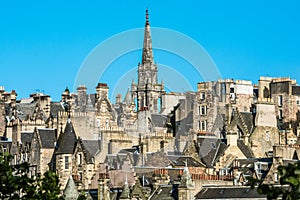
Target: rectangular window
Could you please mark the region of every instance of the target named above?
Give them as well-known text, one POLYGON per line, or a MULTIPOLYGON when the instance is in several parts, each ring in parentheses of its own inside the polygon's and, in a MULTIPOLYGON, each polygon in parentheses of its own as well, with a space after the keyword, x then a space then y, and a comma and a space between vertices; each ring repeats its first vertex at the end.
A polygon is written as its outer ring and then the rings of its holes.
POLYGON ((201 121, 201 129, 199 130, 203 131, 206 131, 206 121, 201 121))
POLYGON ((282 106, 283 101, 283 97, 284 96, 280 95, 278 97, 278 106, 282 106))
POLYGON ((205 92, 201 92, 200 95, 200 99, 203 100, 205 99, 205 92))
POLYGON ((279 114, 278 112, 279 118, 280 119, 284 118, 283 117, 283 113, 282 109, 279 109, 279 114))
POLYGON ((80 154, 82 153, 78 154, 78 164, 81 165, 82 163, 82 154, 80 154))
POLYGON ((65 169, 69 169, 69 156, 65 156, 65 169))
POLYGON ((206 115, 206 106, 201 106, 200 113, 200 115, 206 115))

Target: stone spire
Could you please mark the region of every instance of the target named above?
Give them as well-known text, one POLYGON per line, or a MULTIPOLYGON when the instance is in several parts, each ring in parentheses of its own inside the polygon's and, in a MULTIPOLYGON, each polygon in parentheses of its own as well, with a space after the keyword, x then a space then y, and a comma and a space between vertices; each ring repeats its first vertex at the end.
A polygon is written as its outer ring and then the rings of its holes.
POLYGON ((148 8, 146 11, 146 18, 144 34, 143 52, 142 57, 142 64, 145 64, 147 62, 154 63, 153 59, 152 44, 150 29, 149 17, 148 8))
POLYGON ((138 84, 132 83, 131 87, 131 91, 133 96, 134 101, 137 100, 136 105, 137 103, 137 111, 149 111, 152 113, 158 113, 160 109, 159 100, 161 99, 161 95, 165 93, 164 89, 162 85, 158 83, 158 74, 157 76, 158 71, 157 64, 154 63, 153 53, 152 48, 152 41, 151 36, 148 10, 146 10, 146 20, 145 24, 144 37, 142 55, 142 63, 138 63, 138 84))

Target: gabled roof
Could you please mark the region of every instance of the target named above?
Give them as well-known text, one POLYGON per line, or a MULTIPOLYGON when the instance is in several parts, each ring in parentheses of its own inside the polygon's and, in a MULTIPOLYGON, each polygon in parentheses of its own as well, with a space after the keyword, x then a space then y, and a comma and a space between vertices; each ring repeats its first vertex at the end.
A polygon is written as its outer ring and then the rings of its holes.
POLYGON ((246 145, 245 144, 243 141, 244 140, 237 140, 237 145, 238 147, 247 158, 253 158, 254 156, 252 151, 250 147, 246 145))
POLYGON ((33 116, 35 109, 35 108, 37 104, 38 103, 34 102, 32 103, 18 103, 16 104, 16 108, 18 112, 18 116, 21 121, 22 119, 22 121, 27 119, 27 117, 29 117, 33 116))
POLYGON ((64 132, 60 134, 57 144, 57 147, 56 154, 73 154, 77 141, 77 137, 74 128, 70 119, 68 119, 64 132))
POLYGON ((79 139, 79 141, 82 147, 85 157, 87 163, 94 163, 94 158, 95 156, 100 150, 99 140, 83 140, 79 139))
POLYGON ((254 126, 253 119, 254 121, 253 116, 254 115, 250 112, 240 112, 241 115, 244 121, 246 126, 249 133, 251 134, 252 131, 254 126))
POLYGON ((210 138, 206 137, 208 138, 198 138, 199 151, 199 155, 202 162, 208 167, 213 167, 218 160, 225 151, 227 148, 227 146, 221 139, 217 138, 210 138))
POLYGON ((57 117, 59 112, 61 112, 65 111, 65 109, 63 105, 63 102, 51 102, 50 105, 50 113, 52 117, 57 117))
POLYGON ((55 143, 57 139, 56 136, 56 129, 38 129, 38 131, 39 137, 41 141, 41 146, 42 144, 41 148, 46 148, 53 149, 55 147, 55 143))
POLYGON ((205 167, 205 165, 194 158, 190 156, 167 156, 169 160, 171 160, 174 166, 185 166, 187 162, 187 166, 190 167, 205 167))

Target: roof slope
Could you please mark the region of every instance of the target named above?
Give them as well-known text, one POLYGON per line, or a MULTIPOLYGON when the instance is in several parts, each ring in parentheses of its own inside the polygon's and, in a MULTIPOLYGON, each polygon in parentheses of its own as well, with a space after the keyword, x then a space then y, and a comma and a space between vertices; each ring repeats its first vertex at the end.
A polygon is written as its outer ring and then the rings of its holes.
POLYGON ((51 149, 55 147, 56 137, 56 130, 54 129, 38 129, 38 132, 40 137, 42 148, 51 148, 51 149))
POLYGON ((258 199, 265 198, 266 198, 266 195, 259 195, 256 189, 252 189, 249 187, 242 186, 240 187, 236 187, 232 186, 234 187, 205 187, 195 196, 196 198, 195 199, 242 199, 253 199, 260 198, 258 199))
POLYGON ((74 152, 75 147, 77 142, 77 137, 74 128, 70 119, 68 119, 64 132, 61 134, 60 135, 57 144, 58 147, 56 151, 56 154, 73 154, 74 152))
POLYGON ((85 158, 87 163, 93 163, 94 161, 93 159, 98 152, 99 152, 100 148, 99 141, 97 140, 81 140, 80 138, 80 142, 82 146, 84 152, 85 158))

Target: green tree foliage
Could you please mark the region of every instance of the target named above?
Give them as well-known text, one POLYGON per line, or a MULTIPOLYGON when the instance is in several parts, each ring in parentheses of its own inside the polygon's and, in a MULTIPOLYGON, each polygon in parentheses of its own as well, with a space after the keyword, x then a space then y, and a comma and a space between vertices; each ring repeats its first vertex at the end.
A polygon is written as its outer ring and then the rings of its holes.
POLYGON ((49 171, 45 173, 43 177, 29 177, 29 163, 24 163, 13 165, 11 163, 13 158, 10 154, 6 152, 4 153, 0 152, 0 199, 6 199, 10 200, 19 199, 23 200, 32 199, 57 200, 61 200, 60 194, 59 183, 57 175, 54 173, 49 171))
POLYGON ((268 199, 276 199, 280 197, 284 200, 293 200, 300 199, 300 162, 298 162, 294 164, 289 164, 286 166, 279 166, 278 169, 278 176, 280 177, 279 181, 280 185, 274 185, 264 184, 261 180, 259 181, 255 179, 249 179, 249 183, 253 188, 258 182, 258 185, 257 190, 259 194, 266 194, 268 199))

